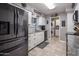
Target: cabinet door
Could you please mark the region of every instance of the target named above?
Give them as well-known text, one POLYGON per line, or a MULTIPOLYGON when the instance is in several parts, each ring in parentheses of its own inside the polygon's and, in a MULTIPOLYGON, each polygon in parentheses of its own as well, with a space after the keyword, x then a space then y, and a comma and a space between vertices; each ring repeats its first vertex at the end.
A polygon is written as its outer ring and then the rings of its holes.
POLYGON ((39 38, 37 33, 35 33, 34 40, 33 39, 34 45, 35 46, 36 46, 40 43, 38 43, 38 38, 39 38))
MULTIPOLYGON (((27 40, 29 41, 28 44, 28 50, 32 49, 34 46, 34 42, 31 40, 27 40)), ((30 37, 29 39, 34 39, 30 37)))
POLYGON ((41 33, 36 33, 36 44, 37 46, 40 42, 40 38, 39 34, 41 33))
POLYGON ((30 12, 28 12, 28 24, 31 24, 32 17, 32 13, 30 12))
POLYGON ((35 45, 37 45, 44 41, 44 32, 38 32, 40 33, 36 33, 35 45))
POLYGON ((40 36, 41 42, 45 41, 44 40, 44 32, 41 32, 39 36, 40 36))
POLYGON ((29 36, 28 43, 28 50, 32 49, 35 45, 33 44, 35 43, 34 38, 35 38, 34 34, 30 34, 29 36))
POLYGON ((44 32, 40 32, 38 35, 39 39, 38 38, 39 43, 43 42, 44 40, 44 32))
POLYGON ((39 17, 38 21, 38 25, 41 25, 42 23, 42 17, 39 17))
POLYGON ((46 25, 46 21, 44 17, 40 16, 38 20, 38 25, 46 25))

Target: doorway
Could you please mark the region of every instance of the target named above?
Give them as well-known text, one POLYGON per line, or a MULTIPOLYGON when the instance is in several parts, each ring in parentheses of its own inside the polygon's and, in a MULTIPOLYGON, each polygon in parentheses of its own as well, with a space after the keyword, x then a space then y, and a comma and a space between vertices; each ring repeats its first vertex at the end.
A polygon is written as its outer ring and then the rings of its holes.
POLYGON ((52 17, 51 20, 51 37, 59 37, 59 26, 60 20, 59 22, 59 17, 52 17))

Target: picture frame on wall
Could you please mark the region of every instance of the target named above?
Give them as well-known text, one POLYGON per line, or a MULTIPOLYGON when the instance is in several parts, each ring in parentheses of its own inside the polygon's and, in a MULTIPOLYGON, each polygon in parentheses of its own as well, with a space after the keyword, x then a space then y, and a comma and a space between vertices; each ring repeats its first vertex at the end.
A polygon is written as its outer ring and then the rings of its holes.
POLYGON ((62 23, 62 27, 65 27, 65 20, 63 20, 62 23))
POLYGON ((47 19, 47 25, 49 23, 47 19))

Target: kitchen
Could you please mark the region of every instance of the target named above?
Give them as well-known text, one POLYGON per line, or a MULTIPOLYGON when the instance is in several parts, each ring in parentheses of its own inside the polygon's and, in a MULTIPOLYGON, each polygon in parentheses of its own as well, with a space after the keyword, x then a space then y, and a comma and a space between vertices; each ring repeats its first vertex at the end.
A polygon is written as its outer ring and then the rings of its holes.
MULTIPOLYGON (((77 3, 55 3, 55 7, 52 6, 53 9, 48 9, 47 6, 46 6, 42 3, 0 3, 0 56, 44 56, 44 55, 48 56, 52 55, 50 56, 67 56, 66 54, 67 52, 69 53, 69 50, 68 52, 67 50, 67 47, 66 42, 67 44, 66 38, 67 40, 66 36, 66 33, 73 32, 74 32, 74 21, 72 20, 74 16, 72 16, 74 12, 77 5, 77 3), (53 21, 55 22, 57 19, 57 25, 54 23, 51 22, 53 21), (56 26, 53 28, 56 30, 51 29, 55 24, 56 26), (57 35, 58 36, 52 35, 52 34, 52 33, 57 35), (71 23, 72 25, 69 24, 69 22, 73 22, 71 23), (71 28, 72 30, 72 31, 70 30, 71 28), (57 30, 57 32, 54 31, 57 30), (50 24, 52 23, 52 25, 50 24)), ((71 41, 73 40, 69 41, 69 46, 72 46, 73 43, 71 41)), ((70 36, 67 38, 70 39, 74 37, 70 36)), ((75 54, 77 52, 73 52, 75 56, 75 54)), ((72 47, 75 51, 77 49, 75 49, 72 47)))

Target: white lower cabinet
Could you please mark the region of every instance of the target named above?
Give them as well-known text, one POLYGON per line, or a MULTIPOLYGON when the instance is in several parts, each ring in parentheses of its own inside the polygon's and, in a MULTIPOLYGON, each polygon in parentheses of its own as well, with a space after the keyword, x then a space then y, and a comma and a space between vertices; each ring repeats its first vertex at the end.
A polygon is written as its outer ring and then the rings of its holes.
POLYGON ((28 42, 28 50, 32 49, 34 46, 34 42, 33 44, 34 40, 34 34, 29 34, 29 35, 28 39, 29 37, 28 42))
POLYGON ((37 33, 36 40, 37 40, 37 44, 38 44, 44 41, 44 37, 43 39, 44 36, 44 32, 39 32, 41 33, 37 33))
POLYGON ((44 41, 44 32, 36 32, 38 33, 30 34, 29 33, 28 45, 28 50, 29 50, 36 46, 42 42, 44 41))

